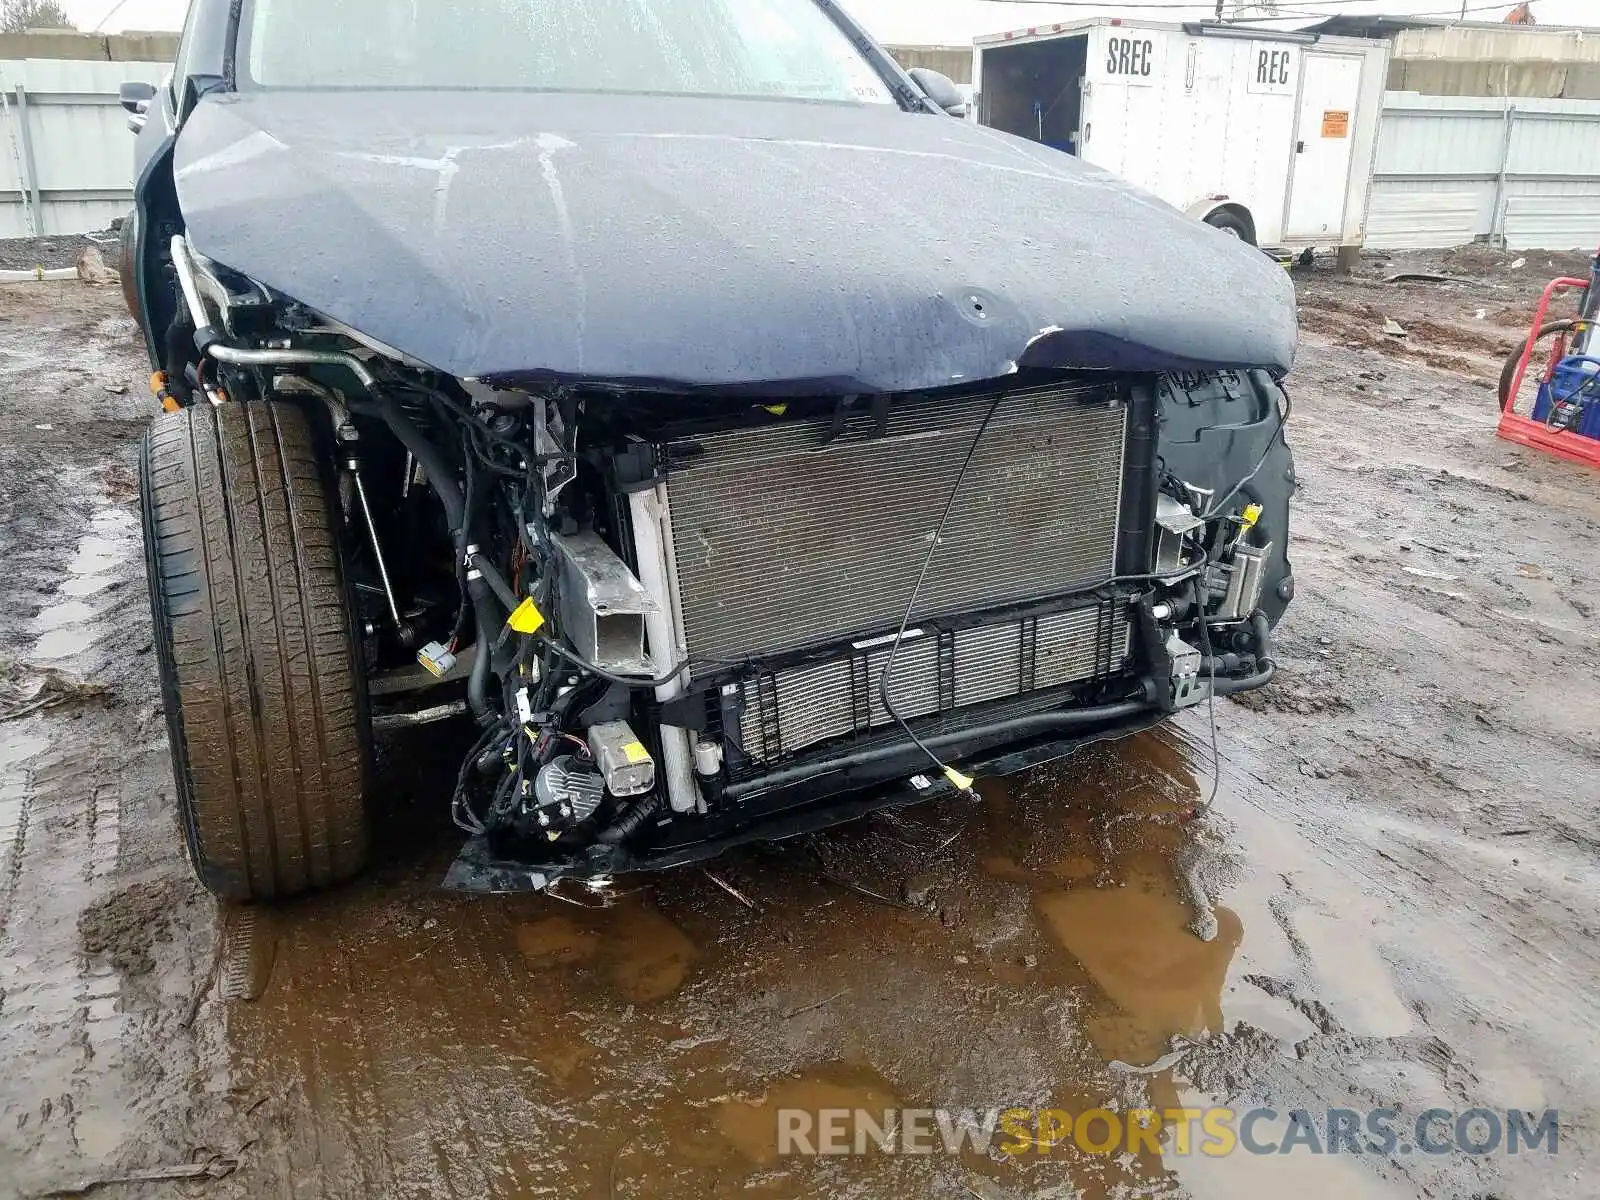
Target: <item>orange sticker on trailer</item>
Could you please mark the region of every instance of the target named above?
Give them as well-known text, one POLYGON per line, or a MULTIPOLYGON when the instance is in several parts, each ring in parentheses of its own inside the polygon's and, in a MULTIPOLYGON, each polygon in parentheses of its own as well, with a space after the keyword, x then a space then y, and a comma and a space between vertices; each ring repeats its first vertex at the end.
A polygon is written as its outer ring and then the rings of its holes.
POLYGON ((1321 130, 1321 136, 1325 138, 1344 138, 1348 136, 1350 115, 1348 111, 1328 110, 1323 115, 1321 130))

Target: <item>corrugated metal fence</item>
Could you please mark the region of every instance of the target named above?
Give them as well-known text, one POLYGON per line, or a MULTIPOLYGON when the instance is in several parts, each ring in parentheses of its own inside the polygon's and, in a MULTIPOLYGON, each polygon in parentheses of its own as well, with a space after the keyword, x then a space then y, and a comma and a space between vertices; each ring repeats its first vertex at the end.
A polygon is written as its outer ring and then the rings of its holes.
POLYGON ((0 61, 0 189, 0 237, 78 233, 106 227, 113 218, 126 214, 132 202, 133 137, 117 95, 121 82, 135 80, 159 81, 171 67, 163 63, 29 58, 0 61))
POLYGON ((1513 248, 1592 249, 1600 239, 1600 101, 1478 97, 1437 97, 1391 91, 1386 96, 1365 239, 1367 246, 1391 249, 1449 247, 1481 239, 1513 248))

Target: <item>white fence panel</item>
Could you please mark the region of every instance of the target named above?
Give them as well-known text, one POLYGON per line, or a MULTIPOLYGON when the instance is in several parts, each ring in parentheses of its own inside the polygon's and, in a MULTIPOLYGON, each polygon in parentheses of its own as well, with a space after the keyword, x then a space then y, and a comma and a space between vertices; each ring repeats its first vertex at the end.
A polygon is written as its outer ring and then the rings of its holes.
POLYGON ((0 236, 80 233, 104 228, 113 218, 126 214, 132 203, 133 137, 117 95, 120 84, 131 80, 160 81, 170 68, 165 63, 80 60, 29 59, 0 61, 0 227, 0 236))
POLYGON ((1377 249, 1404 249, 1449 248, 1472 242, 1488 199, 1473 187, 1447 191, 1423 190, 1405 191, 1397 186, 1374 191, 1369 207, 1364 245, 1377 249))
POLYGON ((1505 245, 1511 249, 1592 250, 1600 240, 1600 195, 1571 194, 1567 195, 1525 195, 1508 197, 1504 223, 1505 245))
POLYGON ((1486 97, 1436 97, 1390 91, 1386 97, 1376 156, 1366 243, 1379 249, 1438 248, 1480 240, 1521 248, 1559 249, 1593 247, 1600 239, 1600 224, 1594 217, 1600 206, 1600 102, 1486 97))

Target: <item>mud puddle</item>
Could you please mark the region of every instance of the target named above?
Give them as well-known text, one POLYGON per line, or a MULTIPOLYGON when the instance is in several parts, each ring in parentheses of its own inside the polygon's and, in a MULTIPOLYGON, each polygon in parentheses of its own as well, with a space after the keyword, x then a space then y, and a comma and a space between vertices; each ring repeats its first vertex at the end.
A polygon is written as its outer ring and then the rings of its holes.
MULTIPOLYGON (((932 1154, 899 1154, 871 1134, 861 1153, 812 1158, 779 1137, 784 1112, 860 1111, 890 1138, 907 1109, 1066 1111, 1181 1108, 1195 1080, 1222 1078, 1234 1030, 1249 1029, 1251 1052, 1285 1055, 1313 1027, 1292 1005, 1249 981, 1264 972, 1302 982, 1368 968, 1374 996, 1388 988, 1386 972, 1345 952, 1293 949, 1281 921, 1295 903, 1278 875, 1251 868, 1220 812, 1201 817, 1189 744, 1171 734, 1148 734, 1015 781, 984 781, 984 806, 915 809, 810 840, 722 859, 711 870, 749 905, 699 871, 623 882, 605 908, 535 897, 465 899, 411 887, 413 872, 293 906, 272 916, 271 972, 259 1002, 226 1007, 232 1090, 256 1100, 250 1130, 281 1169, 314 1153, 331 1191, 381 1190, 418 1177, 436 1194, 616 1196, 964 1194, 1033 1195, 1070 1187, 1087 1196, 1178 1194, 1188 1163, 1158 1153, 1108 1155, 1039 1139, 1039 1117, 1028 1117, 1029 1142, 1005 1147, 1003 1134, 932 1154)), ((1256 1194, 1269 1195, 1293 1167, 1276 1166, 1256 1194)))
POLYGON ((31 628, 36 637, 30 656, 36 662, 58 664, 88 655, 106 637, 127 627, 120 619, 101 620, 110 606, 139 605, 145 600, 138 588, 128 586, 129 566, 138 554, 140 534, 136 516, 126 508, 106 506, 94 510, 68 561, 55 596, 35 617, 31 628))

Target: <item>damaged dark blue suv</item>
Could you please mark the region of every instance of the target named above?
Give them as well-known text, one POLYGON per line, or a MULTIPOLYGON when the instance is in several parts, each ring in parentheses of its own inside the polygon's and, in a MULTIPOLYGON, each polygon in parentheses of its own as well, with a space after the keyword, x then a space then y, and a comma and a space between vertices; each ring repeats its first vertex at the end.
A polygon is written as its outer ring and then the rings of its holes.
POLYGON ((362 0, 195 0, 169 86, 128 85, 141 167, 124 264, 163 407, 143 446, 142 493, 151 593, 184 831, 198 875, 220 897, 277 898, 353 876, 366 857, 371 733, 423 738, 434 721, 477 726, 447 804, 467 841, 450 883, 499 891, 685 863, 746 840, 787 837, 911 799, 937 799, 1272 677, 1272 628, 1294 591, 1286 550, 1293 465, 1282 435, 1296 331, 1291 284, 1267 258, 1069 156, 951 117, 961 98, 943 76, 902 70, 831 0, 470 0, 447 6, 362 0))

